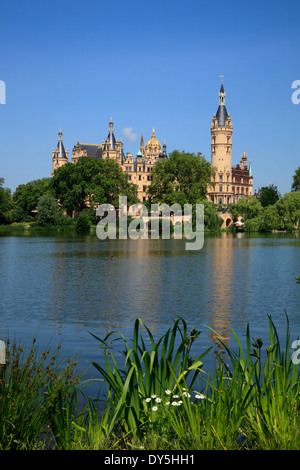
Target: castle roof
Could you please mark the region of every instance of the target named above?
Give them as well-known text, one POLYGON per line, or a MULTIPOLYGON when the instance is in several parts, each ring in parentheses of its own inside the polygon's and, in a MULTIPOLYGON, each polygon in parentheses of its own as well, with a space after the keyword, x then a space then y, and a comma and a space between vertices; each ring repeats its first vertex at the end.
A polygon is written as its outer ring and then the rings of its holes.
POLYGON ((61 158, 67 158, 65 150, 62 139, 62 135, 61 128, 58 135, 59 137, 57 146, 58 152, 58 157, 61 158))
POLYGON ((218 126, 221 127, 225 127, 225 122, 227 118, 228 115, 225 104, 225 97, 226 93, 225 93, 223 84, 223 80, 222 78, 221 89, 220 87, 219 98, 219 106, 217 111, 216 116, 218 122, 218 126))
POLYGON ((225 105, 219 105, 216 115, 216 117, 218 122, 218 126, 221 127, 225 127, 225 122, 227 118, 228 114, 225 105))
POLYGON ((90 156, 98 158, 102 158, 102 148, 100 145, 96 144, 80 143, 78 141, 77 145, 79 145, 82 150, 86 150, 87 154, 87 156, 90 156))

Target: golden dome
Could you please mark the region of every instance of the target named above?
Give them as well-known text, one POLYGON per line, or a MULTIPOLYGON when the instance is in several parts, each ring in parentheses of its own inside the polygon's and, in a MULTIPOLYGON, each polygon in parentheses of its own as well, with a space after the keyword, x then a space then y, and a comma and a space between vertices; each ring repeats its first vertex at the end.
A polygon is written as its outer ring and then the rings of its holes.
POLYGON ((146 144, 145 147, 145 151, 152 151, 159 152, 162 148, 162 147, 159 141, 156 139, 155 134, 155 130, 153 127, 153 130, 151 138, 146 144))

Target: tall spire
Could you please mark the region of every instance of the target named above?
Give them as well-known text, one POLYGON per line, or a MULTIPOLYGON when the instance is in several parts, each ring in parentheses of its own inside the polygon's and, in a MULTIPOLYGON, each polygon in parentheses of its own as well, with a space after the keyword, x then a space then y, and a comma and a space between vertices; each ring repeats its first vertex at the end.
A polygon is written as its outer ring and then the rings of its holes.
POLYGON ((225 127, 225 122, 228 115, 225 104, 225 98, 226 94, 224 90, 223 79, 223 75, 221 75, 222 80, 219 95, 219 106, 216 115, 218 122, 218 126, 221 127, 225 127))
POLYGON ((111 117, 109 125, 109 132, 108 137, 110 144, 110 150, 115 150, 115 137, 113 131, 113 126, 112 117, 111 117))
POLYGON ((140 154, 144 154, 144 144, 143 131, 141 134, 140 144, 139 151, 142 153, 140 154))
POLYGON ((61 127, 60 130, 58 134, 58 142, 57 146, 58 150, 58 157, 61 158, 67 158, 64 147, 63 142, 62 136, 63 136, 62 132, 61 131, 61 127))
POLYGON ((225 98, 226 94, 224 90, 223 79, 223 75, 220 75, 221 79, 221 86, 219 94, 219 105, 224 105, 225 107, 225 98))

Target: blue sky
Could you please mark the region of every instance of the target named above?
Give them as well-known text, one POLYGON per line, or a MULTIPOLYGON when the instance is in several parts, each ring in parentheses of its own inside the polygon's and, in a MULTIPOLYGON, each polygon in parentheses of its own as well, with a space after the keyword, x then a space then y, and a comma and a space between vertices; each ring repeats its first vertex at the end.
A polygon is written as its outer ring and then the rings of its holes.
POLYGON ((300 106, 292 103, 292 82, 300 79, 300 10, 298 1, 222 1, 132 0, 38 1, 2 0, 0 8, 0 79, 6 84, 6 104, 0 104, 0 175, 12 192, 20 184, 36 179, 50 176, 52 149, 57 144, 59 127, 62 128, 64 143, 70 154, 76 142, 100 143, 107 137, 109 120, 112 115, 116 139, 123 139, 125 149, 135 155, 138 150, 141 131, 147 141, 154 126, 158 140, 167 142, 167 151, 201 152, 210 162, 210 127, 213 114, 217 111, 220 74, 224 75, 227 111, 231 114, 233 125, 233 140, 232 163, 237 164, 245 148, 252 165, 255 189, 274 183, 282 194, 290 191, 292 177, 300 163, 300 106), (132 128, 129 137, 123 132, 127 128, 132 128))

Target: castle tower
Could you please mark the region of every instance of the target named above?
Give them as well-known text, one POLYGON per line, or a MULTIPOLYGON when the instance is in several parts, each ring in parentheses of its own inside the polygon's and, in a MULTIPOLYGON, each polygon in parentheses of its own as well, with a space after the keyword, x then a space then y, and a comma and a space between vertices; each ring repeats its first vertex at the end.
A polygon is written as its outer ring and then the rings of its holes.
POLYGON ((144 142, 143 133, 142 131, 141 135, 140 144, 139 151, 143 156, 145 153, 144 142))
POLYGON ((219 105, 216 114, 213 115, 211 127, 211 163, 216 172, 213 184, 208 190, 209 200, 213 201, 216 204, 227 204, 231 198, 231 189, 230 185, 232 181, 232 135, 233 129, 230 115, 227 111, 225 103, 225 98, 226 94, 224 90, 223 77, 219 94, 219 105))
POLYGON ((54 171, 54 170, 62 166, 68 162, 68 148, 66 151, 63 144, 63 139, 62 137, 63 135, 60 128, 60 130, 58 134, 58 143, 56 149, 52 149, 52 169, 51 174, 53 177, 54 171))
POLYGON ((109 132, 106 141, 103 141, 102 146, 102 158, 111 158, 118 161, 120 164, 122 161, 122 153, 123 143, 120 141, 116 140, 116 139, 114 135, 114 126, 111 117, 109 124, 109 132))
POLYGON ((157 159, 162 149, 161 143, 156 139, 155 133, 155 129, 153 127, 151 139, 146 143, 145 148, 145 155, 146 159, 150 160, 157 159))

